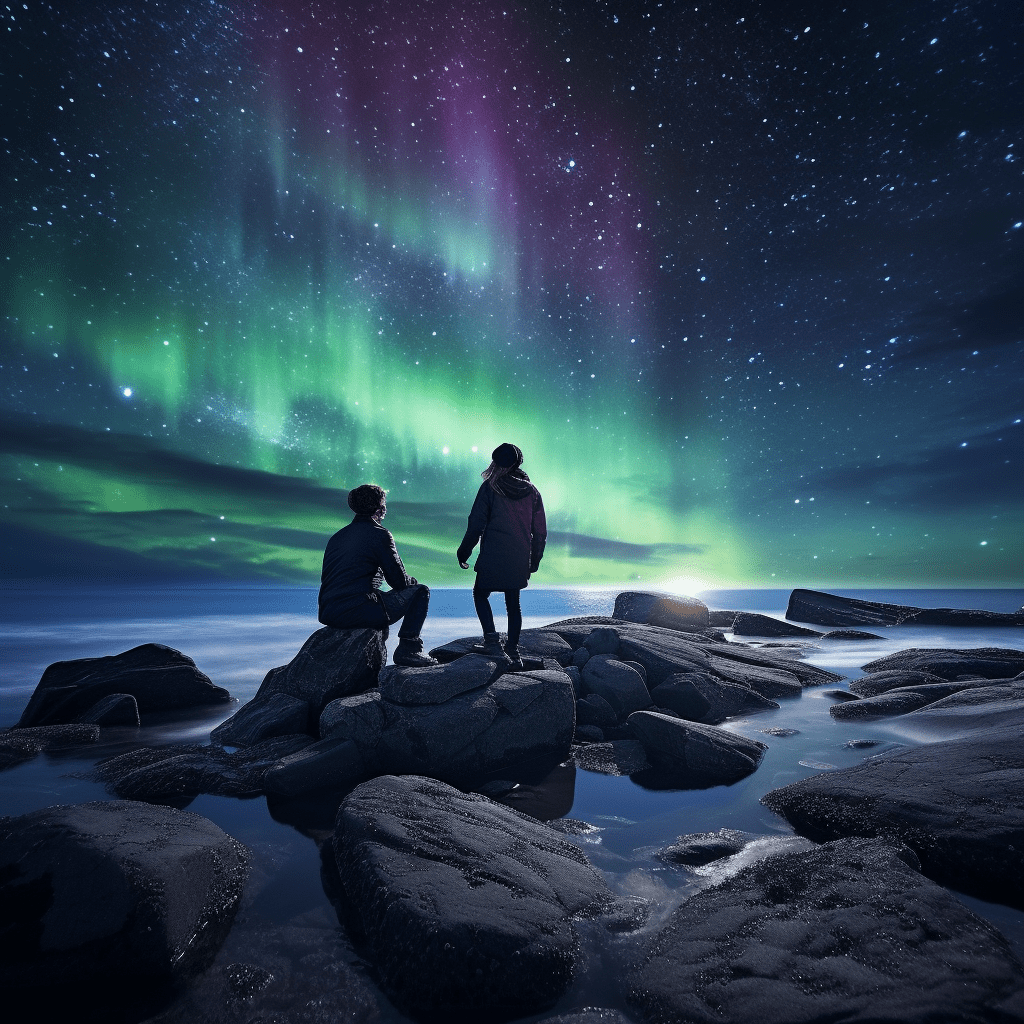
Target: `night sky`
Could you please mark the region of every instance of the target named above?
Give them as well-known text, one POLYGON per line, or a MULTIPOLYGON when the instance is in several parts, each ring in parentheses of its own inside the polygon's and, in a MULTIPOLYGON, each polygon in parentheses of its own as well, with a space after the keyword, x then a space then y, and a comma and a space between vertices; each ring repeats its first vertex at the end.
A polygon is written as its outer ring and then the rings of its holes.
POLYGON ((345 491, 368 480, 389 489, 388 519, 410 572, 429 584, 469 584, 453 554, 492 447, 512 440, 544 496, 552 535, 536 585, 638 582, 691 592, 713 586, 1020 586, 1024 577, 1022 450, 1024 403, 1024 26, 1017 3, 653 3, 339 2, 32 2, 3 5, 0 50, 3 158, 0 276, 0 462, 3 575, 8 578, 316 582, 326 538, 349 519, 345 491))

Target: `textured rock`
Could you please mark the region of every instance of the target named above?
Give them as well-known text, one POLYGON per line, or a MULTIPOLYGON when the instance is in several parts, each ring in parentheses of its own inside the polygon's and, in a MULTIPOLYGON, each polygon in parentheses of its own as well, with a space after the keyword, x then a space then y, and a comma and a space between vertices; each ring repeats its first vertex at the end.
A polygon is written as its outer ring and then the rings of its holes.
POLYGON ((263 777, 262 784, 266 792, 282 796, 295 796, 319 791, 350 788, 373 773, 376 764, 369 761, 354 741, 338 736, 318 741, 289 754, 270 766, 263 777))
POLYGON ((622 592, 616 598, 612 617, 620 620, 648 624, 681 631, 699 630, 710 626, 709 612, 706 605, 700 600, 690 597, 675 597, 663 594, 644 592, 622 592))
POLYGON ((323 710, 332 700, 362 692, 375 687, 386 657, 384 632, 371 629, 343 630, 324 627, 311 635, 288 665, 269 671, 254 699, 266 698, 275 693, 283 693, 307 703, 310 709, 309 733, 314 729, 323 710))
POLYGON ((630 978, 631 998, 651 1024, 687 1021, 699 1024, 818 1024, 865 1021, 899 1024, 982 1024, 1019 1019, 1024 969, 1003 937, 946 891, 918 874, 913 852, 878 840, 851 838, 807 851, 769 857, 685 901, 651 942, 642 965, 630 978))
POLYGON ((577 701, 576 708, 577 725, 592 725, 602 728, 613 725, 618 721, 618 714, 608 701, 598 693, 592 693, 577 701))
POLYGON ((258 696, 244 705, 232 716, 211 732, 211 741, 221 745, 242 747, 251 745, 276 736, 301 734, 309 731, 310 708, 307 702, 280 692, 275 692, 262 696, 258 696))
POLYGON ((101 728, 95 724, 78 723, 10 729, 0 731, 0 771, 32 759, 43 750, 65 748, 98 742, 101 728))
POLYGON ((1024 681, 993 681, 993 685, 965 688, 904 716, 904 721, 916 728, 947 735, 965 735, 1014 726, 1024 734, 1024 681))
POLYGON ((130 694, 110 694, 99 701, 91 708, 79 717, 79 722, 85 724, 94 724, 102 726, 140 726, 139 708, 135 697, 130 694))
POLYGON ((900 670, 887 670, 868 674, 852 681, 849 685, 850 692, 862 697, 873 697, 893 689, 939 684, 946 681, 941 677, 927 672, 900 670))
POLYGON ((388 666, 381 672, 379 686, 382 697, 392 703, 408 705, 440 705, 452 697, 486 686, 496 674, 496 663, 476 654, 470 654, 451 662, 434 666, 416 668, 388 666))
POLYGON ((1024 610, 1013 613, 999 613, 981 610, 948 609, 944 608, 929 609, 848 598, 810 590, 796 589, 791 594, 786 617, 797 621, 839 626, 909 624, 959 626, 1024 626, 1024 610))
POLYGON ((552 1004, 568 986, 577 964, 580 948, 571 918, 598 911, 611 902, 611 893, 579 849, 539 822, 479 795, 467 794, 428 778, 383 776, 357 787, 342 803, 334 836, 334 851, 347 907, 364 935, 384 989, 402 1011, 424 1017, 470 1017, 483 1021, 533 1014, 552 1004))
POLYGON ((614 710, 619 718, 624 718, 633 712, 652 706, 651 697, 640 673, 609 655, 594 655, 584 665, 581 672, 583 687, 588 694, 595 694, 603 698, 614 710))
POLYGON ((768 615, 746 612, 739 612, 735 617, 732 628, 735 635, 776 637, 795 636, 805 636, 822 637, 820 632, 804 627, 796 626, 768 615))
POLYGON ((1024 651, 1000 648, 979 648, 975 649, 909 649, 873 661, 862 667, 866 673, 873 673, 892 670, 925 672, 945 680, 955 680, 960 676, 996 679, 1012 677, 1024 671, 1024 651))
POLYGON ((736 617, 740 612, 733 610, 709 610, 709 617, 710 626, 716 628, 722 628, 731 630, 736 617))
POLYGON ((722 782, 734 781, 752 773, 757 767, 767 746, 762 743, 716 727, 689 722, 646 711, 638 711, 627 719, 630 730, 643 747, 650 761, 659 767, 722 782))
POLYGON ((656 705, 673 710, 686 719, 716 726, 731 716, 769 709, 778 709, 780 705, 747 687, 718 680, 707 673, 693 672, 673 675, 651 691, 651 698, 656 705))
POLYGON ((674 843, 658 852, 657 857, 668 863, 689 866, 700 866, 725 857, 731 856, 739 852, 749 843, 759 837, 754 834, 725 828, 712 832, 697 833, 681 836, 674 843))
POLYGON ((605 1008, 585 1007, 579 1010, 544 1019, 537 1024, 633 1024, 621 1011, 605 1008))
POLYGON ((632 738, 590 744, 574 752, 574 760, 577 766, 585 770, 605 775, 618 776, 630 775, 650 769, 652 765, 642 745, 632 738))
POLYGON ((113 694, 130 694, 135 698, 140 714, 181 710, 194 707, 227 703, 231 698, 227 690, 214 685, 206 675, 199 671, 192 659, 173 649, 159 644, 145 644, 114 656, 73 660, 51 664, 44 672, 18 723, 18 728, 75 722, 104 698, 113 694))
MULTIPOLYGON (((521 655, 525 659, 537 659, 554 658, 563 667, 571 662, 573 650, 560 635, 551 631, 535 629, 522 630, 519 646, 521 655)), ((430 655, 443 664, 451 662, 473 653, 484 642, 481 635, 454 640, 431 650, 430 655)))
MULTIPOLYGON (((837 705, 830 708, 830 714, 835 718, 841 720, 863 719, 901 715, 932 705, 946 697, 970 689, 995 689, 988 680, 977 681, 981 686, 963 682, 944 682, 921 686, 893 688, 875 696, 837 705)), ((1008 680, 1003 688, 1002 697, 1011 697, 1008 680)))
POLYGON ((843 640, 874 640, 885 639, 877 634, 853 629, 840 629, 827 632, 822 635, 822 639, 843 640))
POLYGON ((820 774, 767 793, 761 802, 785 818, 801 834, 818 841, 848 836, 894 836, 916 851, 925 874, 944 885, 990 901, 1024 908, 1024 746, 1019 725, 970 737, 877 754, 856 766, 820 774))
POLYGON ((248 851, 207 819, 185 812, 126 800, 53 807, 0 821, 0 901, 4 908, 3 956, 0 960, 0 981, 8 998, 33 999, 36 1020, 51 1020, 46 1008, 65 999, 81 1000, 91 1010, 149 989, 177 982, 208 966, 231 925, 247 873, 248 851))
POLYGON ((380 738, 384 725, 384 714, 381 691, 373 690, 354 696, 333 701, 326 707, 320 719, 319 730, 322 739, 333 738, 356 741, 360 748, 368 751, 375 747, 380 738))
POLYGON ((583 645, 590 656, 602 654, 617 656, 619 647, 619 638, 617 632, 609 627, 596 627, 586 638, 583 645))

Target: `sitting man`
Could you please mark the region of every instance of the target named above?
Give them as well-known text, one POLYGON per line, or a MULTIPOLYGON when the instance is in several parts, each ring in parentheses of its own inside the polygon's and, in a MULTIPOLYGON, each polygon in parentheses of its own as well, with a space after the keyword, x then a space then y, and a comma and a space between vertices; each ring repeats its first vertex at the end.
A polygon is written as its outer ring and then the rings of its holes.
POLYGON ((436 660, 424 654, 420 631, 428 611, 429 589, 407 574, 391 533, 380 524, 387 510, 385 491, 375 484, 363 484, 348 492, 348 503, 355 515, 353 521, 330 538, 324 556, 321 586, 318 599, 320 623, 339 629, 370 628, 384 630, 392 623, 403 620, 393 658, 395 665, 415 667, 437 664, 436 660), (391 586, 391 591, 380 591, 384 579, 391 586))

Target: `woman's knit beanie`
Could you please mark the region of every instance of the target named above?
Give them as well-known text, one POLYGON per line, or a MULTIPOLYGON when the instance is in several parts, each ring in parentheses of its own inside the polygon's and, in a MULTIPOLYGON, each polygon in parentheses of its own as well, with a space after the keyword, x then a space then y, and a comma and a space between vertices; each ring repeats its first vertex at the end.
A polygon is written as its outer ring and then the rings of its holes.
POLYGON ((492 459, 494 463, 503 468, 517 468, 523 463, 523 453, 516 445, 506 442, 499 445, 492 453, 492 459))

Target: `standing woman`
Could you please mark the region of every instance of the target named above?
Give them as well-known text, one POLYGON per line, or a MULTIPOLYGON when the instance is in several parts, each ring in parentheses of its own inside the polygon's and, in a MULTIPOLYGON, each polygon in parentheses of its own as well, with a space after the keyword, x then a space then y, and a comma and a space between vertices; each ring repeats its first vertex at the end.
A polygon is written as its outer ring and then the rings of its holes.
POLYGON ((473 591, 475 607, 484 632, 483 652, 502 661, 511 660, 513 667, 522 668, 523 664, 518 648, 522 624, 519 592, 527 587, 530 574, 537 571, 543 554, 546 538, 546 522, 541 494, 521 469, 524 454, 517 446, 504 442, 493 451, 491 464, 481 474, 484 480, 478 492, 468 519, 468 528, 457 553, 460 566, 468 570, 468 560, 478 540, 482 547, 474 567, 477 575, 473 591), (508 622, 507 642, 504 650, 495 627, 488 596, 497 590, 504 593, 508 622))

